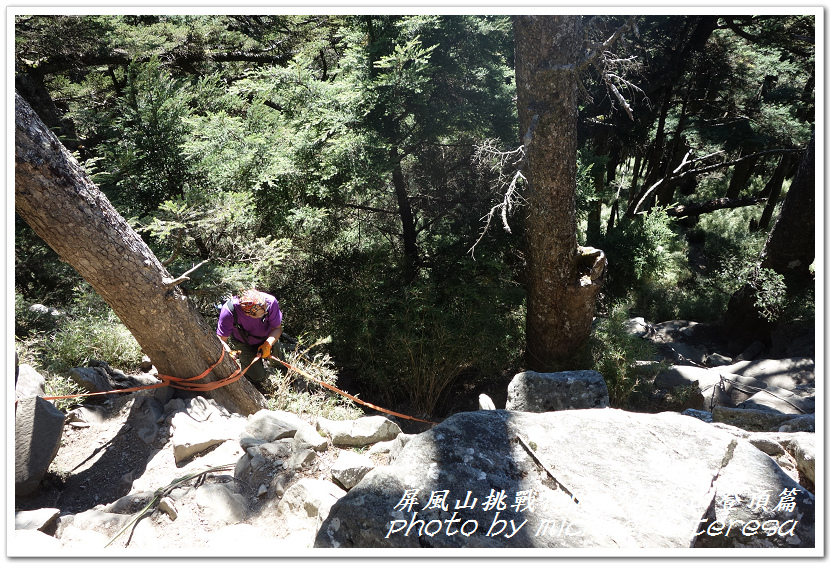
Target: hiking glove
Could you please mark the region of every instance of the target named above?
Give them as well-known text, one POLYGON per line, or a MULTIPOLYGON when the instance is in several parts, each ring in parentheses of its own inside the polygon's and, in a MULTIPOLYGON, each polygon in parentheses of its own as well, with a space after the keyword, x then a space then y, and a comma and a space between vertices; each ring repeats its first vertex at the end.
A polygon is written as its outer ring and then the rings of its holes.
POLYGON ((267 358, 270 356, 271 350, 271 344, 266 341, 267 342, 263 342, 259 347, 258 350, 263 358, 267 358))

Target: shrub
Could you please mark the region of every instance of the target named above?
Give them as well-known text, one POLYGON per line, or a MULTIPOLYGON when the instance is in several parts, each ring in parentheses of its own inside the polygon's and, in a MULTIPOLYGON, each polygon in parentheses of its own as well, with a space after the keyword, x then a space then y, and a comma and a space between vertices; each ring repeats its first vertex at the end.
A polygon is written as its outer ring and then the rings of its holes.
MULTIPOLYGON (((64 373, 57 373, 44 366, 43 342, 46 337, 43 333, 31 333, 27 339, 16 338, 15 345, 19 365, 28 364, 38 371, 45 379, 44 389, 46 396, 62 396, 80 394, 85 392, 81 386, 64 373)), ((58 399, 52 403, 60 410, 66 412, 83 402, 83 398, 58 399)))
MULTIPOLYGON (((53 397, 83 394, 87 392, 82 386, 66 375, 50 373, 47 372, 44 376, 46 381, 45 386, 45 390, 46 396, 53 397)), ((84 397, 74 397, 76 398, 58 399, 53 401, 54 406, 63 412, 67 412, 78 406, 84 401, 84 397)))
MULTIPOLYGON (((69 395, 83 392, 66 374, 69 369, 86 364, 91 359, 101 360, 116 368, 125 369, 135 368, 141 362, 142 352, 134 338, 101 298, 84 282, 75 288, 75 299, 67 308, 66 313, 48 320, 48 326, 34 325, 30 318, 38 319, 29 309, 30 304, 16 294, 15 298, 16 320, 16 347, 21 363, 29 363, 46 378, 46 393, 50 396, 69 395)), ((67 409, 80 402, 82 398, 56 401, 58 408, 67 409)))
POLYGON ((694 278, 676 286, 646 286, 637 294, 637 312, 654 323, 675 319, 683 319, 694 320, 698 322, 712 322, 718 320, 722 315, 729 300, 730 294, 712 286, 707 280, 700 280, 694 278))
POLYGON ((51 339, 49 346, 49 354, 56 367, 69 368, 83 364, 94 358, 105 362, 114 367, 126 368, 138 365, 141 361, 142 355, 140 347, 126 327, 112 313, 106 317, 76 318, 65 323, 51 339))
POLYGON ((276 369, 268 378, 266 396, 268 407, 273 410, 283 410, 336 420, 356 419, 364 413, 354 402, 306 378, 303 373, 330 385, 337 386, 337 374, 329 355, 321 352, 313 353, 311 349, 327 340, 319 341, 307 348, 302 346, 302 336, 294 347, 284 352, 284 362, 303 371, 276 369))
POLYGON ((512 363, 523 347, 516 335, 522 334, 522 320, 519 315, 509 313, 509 300, 503 298, 500 304, 496 296, 479 287, 456 285, 450 294, 439 294, 435 287, 420 284, 375 305, 382 307, 382 315, 369 311, 364 320, 365 328, 355 334, 354 357, 365 381, 377 395, 389 404, 407 402, 417 415, 430 416, 452 385, 463 375, 469 377, 464 383, 468 386, 501 375, 504 367, 512 363))
POLYGON ((654 345, 645 339, 629 333, 626 329, 626 322, 629 317, 629 310, 627 305, 616 303, 609 308, 608 316, 598 322, 587 345, 591 358, 591 368, 602 374, 608 387, 611 406, 621 408, 628 406, 632 395, 644 382, 642 377, 637 373, 637 360, 654 360, 656 352, 654 345))
POLYGON ((752 231, 749 226, 751 221, 760 217, 763 209, 756 207, 747 207, 727 210, 722 210, 702 215, 695 229, 689 233, 689 237, 703 239, 703 253, 710 271, 716 272, 729 263, 745 264, 756 260, 762 249, 768 233, 761 231, 752 231))
POLYGON ((681 243, 671 228, 671 221, 664 210, 656 209, 646 215, 633 219, 622 218, 616 227, 606 233, 599 242, 598 246, 603 249, 608 259, 608 276, 604 285, 603 291, 606 301, 611 302, 626 299, 632 294, 650 285, 662 285, 676 284, 683 276, 687 269, 684 258, 677 251, 681 243))

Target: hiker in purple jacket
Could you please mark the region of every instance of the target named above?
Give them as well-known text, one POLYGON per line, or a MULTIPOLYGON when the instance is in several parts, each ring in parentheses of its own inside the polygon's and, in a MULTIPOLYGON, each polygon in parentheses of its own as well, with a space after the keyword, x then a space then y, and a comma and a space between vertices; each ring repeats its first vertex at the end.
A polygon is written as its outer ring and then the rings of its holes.
MULTIPOLYGON (((216 332, 228 352, 232 351, 227 343, 231 335, 240 351, 240 361, 243 369, 248 366, 258 353, 264 358, 270 355, 282 332, 282 315, 277 299, 271 295, 252 289, 246 289, 238 296, 233 296, 222 306, 216 332)), ((252 364, 245 375, 258 386, 264 383, 267 377, 262 360, 252 364)))

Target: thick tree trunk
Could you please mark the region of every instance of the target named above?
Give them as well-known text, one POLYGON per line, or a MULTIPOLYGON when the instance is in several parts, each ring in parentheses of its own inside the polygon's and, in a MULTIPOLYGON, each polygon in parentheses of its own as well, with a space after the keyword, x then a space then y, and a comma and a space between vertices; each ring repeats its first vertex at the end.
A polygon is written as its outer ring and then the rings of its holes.
POLYGON ((813 137, 807 147, 786 196, 779 215, 761 253, 761 267, 772 269, 788 278, 788 288, 813 280, 809 268, 815 259, 815 189, 824 189, 815 185, 815 146, 813 137))
MULTIPOLYGON (((62 260, 72 265, 109 305, 130 331, 161 373, 182 378, 194 378, 219 359, 222 347, 213 327, 209 326, 176 286, 165 283, 169 275, 144 242, 129 226, 92 182, 82 168, 21 97, 15 94, 15 211, 58 253, 62 260)), ((209 396, 231 411, 248 415, 265 407, 264 397, 244 378, 234 383, 210 392, 209 396)), ((235 363, 227 356, 202 382, 217 381, 235 370, 235 363)))
MULTIPOLYGON (((784 276, 789 294, 796 294, 815 283, 809 269, 815 258, 815 148, 813 139, 808 146, 786 196, 779 215, 760 255, 758 268, 770 269, 784 276)), ((768 341, 775 323, 762 318, 755 306, 758 291, 748 284, 740 288, 730 299, 723 321, 725 332, 732 335, 733 339, 744 345, 754 340, 768 341)))
POLYGON ((80 144, 73 122, 69 119, 65 119, 55 104, 44 83, 44 70, 39 69, 18 73, 15 77, 15 87, 22 97, 37 111, 39 116, 50 129, 64 138, 63 143, 71 151, 77 150, 80 144))
POLYGON ((583 41, 582 20, 580 16, 516 16, 513 20, 515 38, 517 101, 519 118, 528 160, 526 175, 529 181, 526 253, 528 286, 527 336, 527 362, 530 369, 543 372, 571 356, 587 339, 590 334, 596 298, 605 274, 605 256, 601 251, 579 248, 576 235, 577 229, 575 207, 577 144, 577 86, 575 65, 580 58, 583 41))
POLYGON ((601 236, 602 200, 601 195, 605 186, 604 177, 604 170, 600 169, 595 171, 592 175, 594 190, 597 199, 590 204, 587 220, 586 238, 589 245, 598 240, 601 236))
MULTIPOLYGON (((652 185, 660 178, 665 177, 668 165, 665 161, 666 123, 668 112, 672 105, 673 87, 670 85, 665 88, 661 102, 659 116, 654 140, 647 157, 648 165, 646 169, 644 184, 640 191, 644 194, 639 194, 636 198, 638 202, 645 196, 645 190, 652 185)), ((649 208, 651 199, 644 204, 649 208)), ((657 196, 653 191, 650 198, 657 196)))
POLYGON ((606 186, 610 186, 613 182, 615 175, 619 151, 607 132, 596 140, 596 154, 609 154, 608 160, 604 166, 594 165, 592 172, 592 176, 596 198, 590 205, 587 220, 586 239, 588 244, 593 244, 601 238, 601 221, 603 201, 602 194, 606 186))

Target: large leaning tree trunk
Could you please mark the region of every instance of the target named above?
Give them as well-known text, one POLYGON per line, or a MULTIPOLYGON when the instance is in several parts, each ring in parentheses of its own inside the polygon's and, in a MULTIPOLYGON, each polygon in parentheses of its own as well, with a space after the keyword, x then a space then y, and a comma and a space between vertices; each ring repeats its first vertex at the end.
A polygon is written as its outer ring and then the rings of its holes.
MULTIPOLYGON (((91 180, 79 164, 20 96, 15 92, 15 210, 58 255, 75 269, 109 305, 133 335, 161 374, 190 379, 200 374, 220 358, 223 347, 215 333, 170 278, 169 274, 138 235, 133 231, 91 180)), ((250 414, 266 407, 264 397, 243 377, 236 382, 208 392, 209 396, 233 413, 250 414)), ((202 382, 214 381, 232 374, 236 366, 232 359, 226 356, 202 382)))
POLYGON ((528 367, 539 372, 552 368, 571 356, 585 343, 590 334, 596 299, 605 275, 606 263, 605 255, 597 249, 580 247, 577 240, 577 222, 575 205, 577 168, 577 64, 583 55, 583 29, 581 16, 514 16, 513 22, 514 33, 518 115, 527 157, 526 177, 528 181, 527 197, 526 244, 528 291, 526 330, 528 367))
MULTIPOLYGON (((784 276, 788 294, 796 294, 814 286, 814 278, 809 268, 815 259, 815 192, 817 188, 815 174, 815 149, 813 137, 807 147, 783 203, 778 217, 768 237, 755 268, 756 273, 760 268, 770 269, 784 276)), ((723 321, 724 332, 730 335, 736 349, 757 340, 767 343, 771 342, 771 333, 777 324, 763 317, 756 306, 759 289, 748 282, 731 296, 723 321)))

